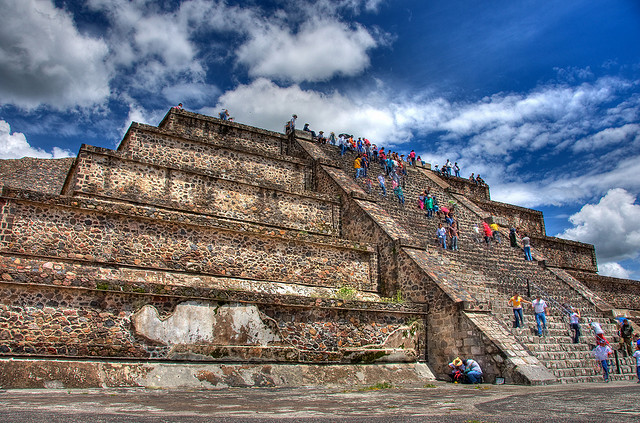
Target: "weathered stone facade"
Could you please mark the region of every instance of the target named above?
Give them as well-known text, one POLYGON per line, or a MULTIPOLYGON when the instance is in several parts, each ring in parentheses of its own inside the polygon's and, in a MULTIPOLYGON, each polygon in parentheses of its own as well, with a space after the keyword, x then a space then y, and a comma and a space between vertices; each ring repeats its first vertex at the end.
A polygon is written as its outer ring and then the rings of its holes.
MULTIPOLYGON (((28 190, 28 184, 4 188, 0 203, 0 356, 22 360, 45 359, 39 370, 26 378, 13 362, 0 360, 0 382, 4 386, 48 386, 42 380, 69 386, 154 386, 166 363, 184 362, 185 381, 162 379, 165 386, 267 386, 335 380, 336 374, 355 375, 363 384, 376 375, 415 382, 433 376, 422 363, 426 363, 439 378, 447 375, 447 363, 455 356, 474 357, 485 370, 486 382, 502 375, 508 382, 538 384, 573 377, 550 358, 551 345, 541 349, 530 343, 525 333, 510 331, 505 302, 513 291, 548 294, 550 302, 571 302, 592 319, 605 319, 614 299, 596 274, 594 247, 546 236, 541 212, 489 201, 489 190, 458 178, 442 178, 425 168, 410 169, 407 200, 428 186, 441 203, 452 205, 463 228, 485 220, 522 228, 532 233, 536 263, 522 261, 519 249, 497 244, 491 252, 476 244, 469 229, 460 231, 461 252, 441 251, 433 240, 434 220, 428 219, 421 212, 368 190, 352 177, 352 158, 339 156, 335 147, 314 144, 306 132, 288 136, 173 108, 157 127, 133 123, 116 151, 83 145, 62 184, 60 176, 50 189, 28 190), (46 358, 73 360, 89 358, 106 360, 102 366, 77 365, 77 373, 67 372, 46 358), (277 378, 272 368, 294 364, 307 376, 296 377, 288 366, 277 378), (108 360, 143 360, 116 368, 108 360), (564 270, 582 271, 579 277, 564 270)), ((640 296, 633 289, 624 301, 638 305, 640 296)))

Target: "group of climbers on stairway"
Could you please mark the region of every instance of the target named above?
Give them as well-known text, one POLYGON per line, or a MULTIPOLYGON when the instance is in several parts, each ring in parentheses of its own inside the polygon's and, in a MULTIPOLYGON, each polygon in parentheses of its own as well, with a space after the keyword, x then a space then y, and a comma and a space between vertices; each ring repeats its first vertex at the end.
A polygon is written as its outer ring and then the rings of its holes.
MULTIPOLYGON (((619 323, 617 334, 621 343, 616 353, 607 339, 600 323, 596 321, 589 321, 589 326, 593 334, 592 345, 596 344, 590 354, 595 358, 597 367, 601 369, 605 383, 609 381, 610 373, 610 361, 613 355, 618 353, 623 357, 633 357, 637 376, 637 383, 640 383, 640 335, 635 333, 629 319, 625 317, 620 317, 616 319, 619 323), (632 351, 635 343, 635 352, 632 351)), ((536 331, 538 336, 548 335, 546 310, 549 306, 546 301, 542 299, 542 295, 538 293, 534 301, 528 301, 516 291, 506 304, 512 307, 514 318, 513 329, 525 329, 523 305, 527 304, 531 306, 536 322, 536 331)), ((578 309, 566 304, 555 304, 554 307, 569 318, 569 329, 572 343, 576 344, 580 343, 580 337, 582 336, 580 322, 583 317, 578 309)), ((455 370, 450 362, 450 367, 455 370)))

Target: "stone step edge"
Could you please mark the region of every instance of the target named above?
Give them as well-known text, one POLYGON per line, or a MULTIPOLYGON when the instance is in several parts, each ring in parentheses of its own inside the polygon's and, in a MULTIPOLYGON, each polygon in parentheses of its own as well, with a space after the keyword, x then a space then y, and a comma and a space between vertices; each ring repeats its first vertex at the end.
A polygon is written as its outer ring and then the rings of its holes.
MULTIPOLYGON (((181 344, 167 345, 171 351, 171 357, 167 359, 151 357, 145 359, 146 362, 197 363, 270 363, 329 364, 333 363, 352 364, 397 363, 407 363, 416 362, 418 357, 417 352, 411 348, 390 348, 380 344, 373 346, 351 347, 347 348, 339 347, 330 351, 316 351, 309 349, 301 349, 292 345, 230 345, 202 343, 185 345, 181 344)), ((88 344, 80 342, 74 343, 27 342, 24 348, 28 350, 56 348, 83 349, 88 355, 70 353, 53 356, 35 352, 0 352, 0 358, 9 357, 39 359, 51 358, 69 360, 79 360, 90 359, 99 357, 104 360, 130 361, 130 357, 114 355, 100 356, 90 354, 95 351, 101 351, 105 346, 117 349, 127 349, 126 345, 103 344, 92 342, 88 344)))
MULTIPOLYGON (((260 184, 254 183, 257 181, 250 181, 242 179, 230 178, 223 174, 206 173, 200 170, 190 169, 184 169, 177 167, 162 165, 153 163, 140 159, 127 157, 120 152, 99 147, 82 144, 76 161, 76 165, 82 153, 94 154, 112 158, 123 161, 142 164, 146 166, 180 172, 209 178, 237 183, 241 185, 245 185, 277 191, 296 196, 305 197, 314 199, 338 204, 339 200, 334 196, 310 191, 294 192, 283 189, 280 185, 266 183, 262 180, 260 184)), ((66 183, 63 189, 68 187, 66 183)), ((302 164, 308 165, 306 162, 302 164)))
POLYGON ((242 363, 230 364, 208 363, 164 363, 141 361, 119 361, 32 359, 12 359, 0 358, 0 386, 4 389, 49 389, 112 388, 169 388, 224 389, 232 387, 283 387, 312 386, 341 388, 373 385, 383 380, 395 386, 405 386, 410 385, 422 387, 425 383, 435 381, 435 376, 427 364, 419 362, 415 363, 358 365, 330 364, 278 364, 242 363))
MULTIPOLYGON (((57 258, 37 257, 32 255, 8 254, 0 252, 0 256, 10 259, 17 266, 27 267, 27 263, 21 263, 24 258, 29 257, 42 263, 37 271, 24 269, 8 270, 6 263, 0 263, 0 284, 46 287, 60 289, 78 289, 92 291, 147 296, 180 297, 187 299, 200 299, 210 301, 231 301, 243 303, 274 304, 291 307, 334 309, 338 308, 348 310, 422 315, 426 314, 425 304, 397 302, 377 296, 364 290, 365 298, 358 298, 357 290, 352 298, 338 298, 340 288, 335 288, 301 285, 313 291, 308 296, 282 293, 256 292, 252 286, 245 290, 219 287, 188 286, 168 283, 146 282, 117 279, 98 279, 83 275, 78 276, 77 272, 67 272, 62 279, 56 279, 57 272, 54 262, 85 264, 97 270, 101 268, 113 269, 115 267, 145 271, 152 270, 159 273, 169 273, 173 275, 203 276, 222 281, 239 281, 243 283, 250 283, 250 279, 233 278, 159 269, 139 268, 123 265, 109 265, 103 266, 95 262, 84 262, 80 260, 61 260, 57 258), (24 273, 38 279, 38 282, 22 281, 24 273), (15 257, 21 260, 17 265, 15 257), (53 265, 45 267, 49 262, 53 265), (68 273, 74 273, 71 278, 68 273)), ((269 281, 259 281, 268 285, 283 288, 291 284, 269 281)))
POLYGON ((151 221, 156 221, 189 226, 233 232, 252 233, 258 236, 263 236, 316 245, 375 253, 376 249, 374 245, 338 238, 313 234, 303 231, 284 228, 279 228, 236 221, 216 217, 197 215, 190 219, 183 218, 186 213, 179 210, 168 208, 161 208, 167 211, 167 215, 158 216, 159 207, 140 205, 130 203, 119 203, 92 198, 62 196, 4 186, 0 200, 11 201, 21 201, 38 204, 44 206, 60 207, 101 213, 109 215, 124 216, 151 221), (117 206, 115 210, 110 210, 104 206, 117 206))

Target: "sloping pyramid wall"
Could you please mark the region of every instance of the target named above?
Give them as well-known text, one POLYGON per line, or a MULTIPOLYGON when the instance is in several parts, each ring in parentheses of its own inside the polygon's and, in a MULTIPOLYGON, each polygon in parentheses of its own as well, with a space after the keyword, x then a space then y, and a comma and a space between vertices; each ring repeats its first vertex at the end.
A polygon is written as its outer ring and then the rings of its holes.
POLYGON ((418 383, 447 373, 446 363, 457 355, 476 358, 483 366, 487 382, 501 375, 512 383, 534 384, 586 380, 586 350, 588 346, 566 348, 559 315, 555 334, 544 342, 509 327, 509 312, 504 305, 512 290, 538 289, 585 309, 586 314, 605 323, 612 307, 561 268, 592 274, 596 264, 592 246, 546 238, 541 213, 489 201, 488 189, 475 187, 462 180, 443 180, 425 169, 409 169, 408 201, 429 185, 442 203, 455 200, 460 223, 467 228, 481 219, 501 220, 530 229, 541 253, 534 263, 524 263, 516 250, 501 244, 489 252, 471 241, 470 232, 461 231, 461 252, 442 251, 432 242, 436 222, 414 208, 366 191, 351 173, 352 154, 341 158, 336 147, 314 144, 305 133, 286 135, 172 109, 157 128, 133 123, 116 152, 83 144, 59 195, 5 187, 1 198, 0 237, 0 384, 5 387, 84 386, 190 386, 207 387, 323 384, 418 383), (576 356, 578 373, 559 369, 554 347, 576 356))
POLYGON ((117 152, 83 145, 59 195, 4 187, 2 199, 0 254, 2 301, 0 305, 0 352, 3 356, 0 383, 3 387, 82 386, 264 386, 315 383, 363 384, 396 379, 417 382, 433 377, 424 363, 425 305, 383 301, 378 294, 378 256, 375 245, 341 237, 341 204, 337 195, 313 192, 313 170, 308 159, 286 154, 287 138, 278 134, 173 109, 158 128, 133 123, 117 152), (177 362, 188 376, 161 376, 177 362), (378 366, 355 366, 362 363, 385 363, 378 366), (214 133, 192 131, 203 127, 214 133), (178 119, 185 127, 172 125, 178 119))

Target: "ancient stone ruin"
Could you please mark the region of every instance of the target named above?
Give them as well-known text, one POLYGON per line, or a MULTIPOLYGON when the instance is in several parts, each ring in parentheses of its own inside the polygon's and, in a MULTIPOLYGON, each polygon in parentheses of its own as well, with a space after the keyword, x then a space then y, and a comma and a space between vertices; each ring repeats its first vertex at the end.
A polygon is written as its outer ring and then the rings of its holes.
MULTIPOLYGON (((503 377, 507 383, 539 384, 601 380, 589 352, 593 342, 585 321, 600 321, 609 338, 615 340, 615 315, 639 316, 639 282, 597 276, 595 249, 590 245, 546 236, 542 212, 490 201, 489 189, 457 177, 443 178, 425 166, 408 168, 404 207, 353 177, 353 152, 341 157, 338 147, 314 143, 307 133, 282 134, 172 108, 158 127, 133 123, 116 151, 82 144, 77 159, 2 161, 0 173, 3 182, 0 249, 0 386, 9 387, 189 386, 193 387, 391 384, 423 384, 434 378, 447 378, 447 363, 457 356, 474 358, 483 366, 485 383, 503 377), (438 218, 428 219, 415 204, 418 194, 428 187, 441 204, 454 204, 460 227, 459 251, 442 250, 434 241, 438 218), (511 308, 506 303, 515 291, 529 298, 540 292, 549 304, 549 336, 535 337, 531 312, 526 312, 527 329, 513 329, 511 308), (501 225, 503 242, 489 246, 473 241, 472 225, 484 221, 501 225), (535 261, 524 261, 522 248, 509 246, 507 230, 514 226, 531 234, 535 261), (579 344, 571 344, 563 304, 581 309, 584 335, 579 344)), ((626 378, 633 374, 633 362, 619 355, 613 377, 626 378)), ((370 167, 371 179, 383 171, 376 163, 370 167)))

